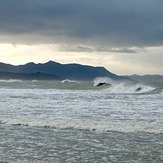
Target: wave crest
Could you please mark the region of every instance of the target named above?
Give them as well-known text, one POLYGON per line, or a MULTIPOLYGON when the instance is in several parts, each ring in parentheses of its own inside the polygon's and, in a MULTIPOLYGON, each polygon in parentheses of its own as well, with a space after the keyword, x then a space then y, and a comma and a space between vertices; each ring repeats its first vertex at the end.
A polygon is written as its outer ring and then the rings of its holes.
POLYGON ((96 87, 103 86, 108 92, 113 93, 147 93, 155 90, 155 88, 150 86, 148 86, 144 84, 138 83, 134 83, 130 81, 120 80, 115 80, 105 77, 103 78, 96 78, 94 81, 94 87, 96 87))

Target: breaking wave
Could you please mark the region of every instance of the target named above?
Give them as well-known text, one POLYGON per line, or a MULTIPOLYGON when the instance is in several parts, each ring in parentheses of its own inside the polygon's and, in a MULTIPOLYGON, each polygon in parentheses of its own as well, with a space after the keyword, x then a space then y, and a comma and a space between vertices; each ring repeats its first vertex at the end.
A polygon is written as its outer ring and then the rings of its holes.
POLYGON ((11 79, 7 80, 0 80, 0 82, 5 83, 22 83, 23 81, 22 80, 14 79, 11 79))
POLYGON ((94 81, 94 87, 102 87, 106 89, 109 93, 132 93, 130 94, 135 93, 146 93, 154 91, 155 89, 154 87, 145 85, 146 84, 137 83, 133 83, 135 82, 120 80, 122 81, 116 80, 114 80, 109 78, 103 77, 105 78, 96 78, 94 81))
POLYGON ((151 93, 161 93, 163 88, 163 86, 155 85, 157 86, 152 86, 145 84, 141 83, 137 83, 125 80, 114 80, 107 77, 101 77, 97 78, 93 81, 78 81, 67 79, 60 81, 51 81, 31 80, 33 81, 27 80, 16 80, 12 79, 8 80, 0 80, 0 87, 5 88, 10 88, 15 89, 15 88, 39 89, 56 89, 75 90, 98 90, 107 91, 108 93, 119 94, 117 93, 123 94, 127 94, 125 93, 132 94, 151 93))
POLYGON ((67 79, 63 80, 62 79, 61 83, 79 83, 81 82, 73 80, 67 79))

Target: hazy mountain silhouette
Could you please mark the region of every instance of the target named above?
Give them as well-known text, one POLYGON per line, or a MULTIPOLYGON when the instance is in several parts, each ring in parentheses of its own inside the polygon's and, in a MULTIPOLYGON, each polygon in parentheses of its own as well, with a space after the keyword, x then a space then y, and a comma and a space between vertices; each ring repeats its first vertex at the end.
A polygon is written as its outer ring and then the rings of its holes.
POLYGON ((126 77, 117 76, 117 75, 110 72, 103 67, 96 67, 84 65, 76 64, 61 64, 56 62, 50 61, 49 62, 36 64, 32 62, 24 65, 20 65, 16 66, 8 64, 0 63, 0 71, 1 71, 0 75, 4 74, 4 72, 7 72, 6 75, 11 76, 11 74, 11 73, 15 73, 12 76, 13 78, 14 76, 14 75, 21 78, 30 78, 30 75, 33 79, 36 76, 43 79, 66 79, 85 80, 91 80, 97 77, 109 77, 115 79, 123 79, 126 77))
POLYGON ((7 79, 7 80, 11 79, 15 79, 30 80, 61 80, 61 78, 53 74, 47 74, 38 72, 36 73, 22 73, 6 72, 0 72, 0 79, 7 79))
POLYGON ((139 82, 149 82, 147 83, 154 82, 163 82, 163 75, 141 75, 143 76, 137 75, 133 75, 129 76, 126 76, 132 80, 139 82))

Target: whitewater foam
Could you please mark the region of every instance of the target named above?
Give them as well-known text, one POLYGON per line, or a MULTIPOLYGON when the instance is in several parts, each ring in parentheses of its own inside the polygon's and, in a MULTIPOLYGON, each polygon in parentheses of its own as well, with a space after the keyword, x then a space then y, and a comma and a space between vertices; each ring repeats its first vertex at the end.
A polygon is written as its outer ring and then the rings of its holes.
POLYGON ((163 128, 154 123, 140 123, 142 122, 136 123, 130 122, 126 124, 127 123, 120 122, 122 123, 115 123, 109 122, 109 123, 101 121, 102 122, 91 121, 83 120, 85 121, 79 120, 57 120, 51 119, 45 118, 47 119, 29 118, 24 118, 18 117, 20 118, 11 118, 13 119, 8 118, 2 119, 1 117, 0 124, 3 125, 25 126, 38 127, 49 128, 66 129, 70 129, 85 130, 103 132, 112 131, 128 133, 129 132, 140 132, 159 133, 163 133, 163 128))
POLYGON ((61 83, 79 83, 81 82, 73 80, 67 79, 63 80, 62 79, 61 83))
MULTIPOLYGON (((1 110, 0 119, 1 125, 12 125, 44 127, 46 126, 63 129, 73 128, 74 129, 89 130, 106 131, 110 130, 115 131, 132 132, 141 131, 154 132, 158 132, 158 133, 163 131, 161 124, 162 124, 162 118, 161 116, 163 103, 162 102, 162 93, 155 94, 147 93, 147 94, 143 92, 149 92, 154 89, 152 87, 141 84, 130 83, 124 82, 120 82, 108 81, 111 83, 111 87, 99 90, 95 89, 91 90, 74 90, 48 89, 37 88, 20 89, 0 88, 0 112, 1 110), (135 90, 141 86, 141 90, 137 91, 135 90), (137 93, 144 93, 145 94, 140 95, 137 93), (135 93, 138 94, 135 97, 135 93)), ((47 86, 49 83, 47 81, 47 86)))
POLYGON ((81 160, 84 162, 162 162, 162 158, 163 112, 162 108, 163 104, 163 86, 159 84, 153 85, 159 90, 149 94, 150 86, 144 84, 136 83, 111 81, 112 86, 108 88, 106 85, 98 87, 94 87, 93 82, 81 82, 80 84, 72 83, 68 83, 64 84, 59 81, 23 81, 23 83, 0 83, 0 162, 24 162, 23 158, 29 162, 36 162, 40 160, 44 162, 81 162, 81 160), (137 94, 141 91, 148 93, 137 94), (136 92, 134 93, 125 93, 123 92, 136 92))
POLYGON ((126 93, 130 94, 131 92, 131 94, 136 93, 147 93, 152 91, 156 89, 155 88, 150 86, 145 85, 140 83, 135 83, 128 81, 120 80, 122 81, 115 80, 108 78, 104 77, 106 78, 98 78, 94 80, 94 85, 95 87, 99 85, 101 84, 99 83, 107 83, 105 84, 110 86, 109 87, 105 87, 105 88, 108 92, 109 93, 126 93))
POLYGON ((13 83, 17 82, 18 83, 22 83, 23 81, 22 80, 14 79, 10 79, 8 80, 0 80, 0 82, 7 83, 13 83))

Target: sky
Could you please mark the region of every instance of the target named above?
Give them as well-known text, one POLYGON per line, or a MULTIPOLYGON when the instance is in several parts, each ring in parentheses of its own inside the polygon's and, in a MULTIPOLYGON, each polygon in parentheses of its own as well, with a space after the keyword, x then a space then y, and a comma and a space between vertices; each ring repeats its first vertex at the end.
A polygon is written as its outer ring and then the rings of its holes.
POLYGON ((8 63, 16 65, 23 64, 28 62, 43 63, 51 60, 62 63, 76 63, 95 66, 103 66, 112 72, 120 75, 135 74, 163 74, 163 0, 0 0, 0 62, 8 63))

